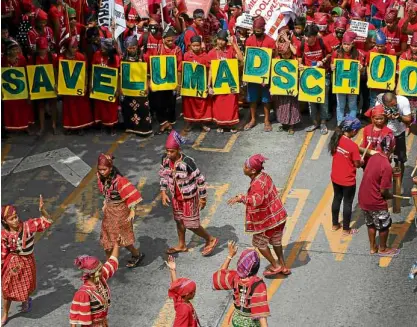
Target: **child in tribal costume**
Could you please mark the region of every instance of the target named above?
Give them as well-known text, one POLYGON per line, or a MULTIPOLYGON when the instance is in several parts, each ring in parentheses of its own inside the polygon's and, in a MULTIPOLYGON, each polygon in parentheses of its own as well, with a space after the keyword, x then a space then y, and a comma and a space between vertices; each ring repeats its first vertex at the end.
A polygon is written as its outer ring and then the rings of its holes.
POLYGON ((94 327, 109 327, 107 318, 108 312, 111 302, 111 293, 107 281, 114 275, 118 268, 119 245, 122 240, 119 235, 117 242, 113 244, 111 255, 103 265, 98 258, 92 256, 84 255, 77 257, 74 263, 77 268, 83 271, 82 279, 84 283, 75 294, 70 309, 70 321, 71 327, 75 327, 79 325, 86 325, 94 327))
POLYGON ((206 205, 206 199, 207 195, 205 178, 200 172, 193 159, 181 152, 180 145, 186 142, 176 131, 172 131, 168 137, 166 144, 166 156, 163 157, 161 166, 159 172, 162 204, 167 207, 172 202, 173 213, 177 228, 179 242, 177 246, 168 249, 166 253, 171 254, 188 251, 185 242, 185 237, 186 229, 190 229, 195 234, 205 239, 206 243, 201 255, 206 256, 211 254, 218 243, 218 239, 210 235, 200 224, 200 212, 206 205), (172 196, 170 201, 166 191, 168 187, 172 196))
POLYGON ((280 273, 288 275, 292 272, 286 267, 282 247, 282 238, 287 217, 287 213, 280 200, 278 191, 270 176, 263 172, 263 164, 267 159, 260 154, 256 154, 247 159, 244 166, 244 174, 252 179, 250 185, 247 195, 240 194, 229 200, 228 204, 244 203, 246 207, 245 232, 253 234, 253 238, 252 243, 269 262, 271 263, 264 272, 264 276, 271 276, 280 273), (267 243, 272 245, 278 258, 279 265, 275 260, 267 243))
POLYGON ((7 323, 10 306, 12 301, 23 302, 21 312, 29 312, 31 309, 31 300, 30 296, 36 288, 36 266, 33 252, 34 248, 34 240, 36 232, 42 232, 51 226, 52 221, 47 218, 48 214, 43 207, 43 199, 40 197, 39 209, 42 216, 39 218, 33 218, 23 222, 18 217, 15 206, 9 205, 2 206, 1 217, 1 221, 3 228, 1 235, 1 279, 3 302, 3 307, 2 326, 7 323))
POLYGON ((113 251, 113 246, 120 234, 122 241, 121 245, 131 252, 132 256, 125 267, 132 268, 137 267, 144 257, 144 254, 134 247, 135 239, 133 229, 133 221, 135 214, 136 205, 142 201, 142 196, 136 188, 127 178, 123 177, 116 167, 113 164, 113 158, 105 154, 101 154, 98 159, 97 174, 99 191, 104 196, 103 211, 103 219, 100 237, 100 242, 106 253, 108 259, 113 251))
POLYGON ((267 298, 267 288, 265 282, 257 276, 260 265, 260 259, 258 254, 255 250, 247 249, 243 251, 238 261, 236 270, 229 270, 229 266, 230 262, 237 252, 238 248, 234 242, 229 241, 228 245, 229 253, 225 261, 219 270, 213 274, 212 282, 214 290, 233 290, 233 301, 235 308, 232 318, 232 327, 267 327, 267 317, 270 316, 270 311, 267 298))
POLYGON ((172 256, 168 256, 168 261, 165 262, 170 270, 171 283, 170 287, 168 291, 168 296, 173 299, 174 303, 175 313, 176 311, 173 327, 194 327, 201 326, 198 319, 195 309, 190 301, 194 298, 196 291, 196 283, 188 278, 177 278, 176 271, 176 264, 174 259, 172 256))

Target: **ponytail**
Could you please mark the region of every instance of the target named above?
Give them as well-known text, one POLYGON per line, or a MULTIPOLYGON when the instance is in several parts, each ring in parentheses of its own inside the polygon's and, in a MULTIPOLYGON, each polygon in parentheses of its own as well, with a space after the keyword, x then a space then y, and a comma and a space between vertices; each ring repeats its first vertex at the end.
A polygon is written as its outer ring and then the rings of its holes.
POLYGON ((340 139, 343 135, 344 133, 340 127, 340 126, 336 128, 329 142, 328 147, 328 151, 329 151, 331 155, 334 155, 336 153, 337 147, 339 143, 340 139))

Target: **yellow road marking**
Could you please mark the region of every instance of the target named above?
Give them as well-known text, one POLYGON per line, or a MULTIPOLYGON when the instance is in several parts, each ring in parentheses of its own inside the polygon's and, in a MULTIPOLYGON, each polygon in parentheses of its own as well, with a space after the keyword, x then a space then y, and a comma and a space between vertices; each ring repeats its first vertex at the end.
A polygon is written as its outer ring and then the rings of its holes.
POLYGON ((225 153, 230 152, 240 133, 232 134, 232 135, 224 147, 225 148, 212 148, 202 147, 200 146, 203 141, 206 137, 207 136, 207 132, 200 132, 202 133, 198 136, 193 145, 192 148, 199 151, 216 152, 221 153, 225 153))
POLYGON ((311 160, 318 160, 322 151, 324 147, 327 143, 327 141, 330 135, 330 133, 321 136, 311 157, 311 160))
POLYGON ((11 149, 11 144, 6 143, 2 149, 1 154, 1 162, 2 164, 5 160, 5 159, 10 151, 11 149))

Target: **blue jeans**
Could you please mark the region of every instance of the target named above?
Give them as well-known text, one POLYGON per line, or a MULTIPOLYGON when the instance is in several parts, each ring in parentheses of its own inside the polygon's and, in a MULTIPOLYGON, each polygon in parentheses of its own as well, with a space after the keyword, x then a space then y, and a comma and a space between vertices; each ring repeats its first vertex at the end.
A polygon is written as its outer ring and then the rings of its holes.
POLYGON ((310 116, 313 122, 317 120, 317 121, 320 125, 320 121, 328 120, 329 118, 329 98, 330 82, 330 78, 326 76, 325 97, 325 103, 315 103, 309 102, 309 106, 310 116), (320 119, 318 119, 318 112, 320 116, 320 119))
POLYGON ((348 104, 349 109, 348 113, 348 117, 349 116, 356 118, 357 112, 357 100, 358 96, 357 95, 345 94, 336 94, 337 102, 337 107, 336 111, 337 115, 337 126, 338 124, 338 127, 345 117, 344 111, 345 113, 346 101, 348 104))
POLYGON ((375 107, 375 104, 377 100, 377 96, 384 91, 374 89, 370 89, 369 96, 369 108, 371 108, 375 107))

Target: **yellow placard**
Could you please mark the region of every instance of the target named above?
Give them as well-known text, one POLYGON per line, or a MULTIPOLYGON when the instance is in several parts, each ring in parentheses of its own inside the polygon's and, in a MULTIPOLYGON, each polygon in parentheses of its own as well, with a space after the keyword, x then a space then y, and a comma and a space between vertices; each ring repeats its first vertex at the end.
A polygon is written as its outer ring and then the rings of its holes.
POLYGON ((272 49, 268 48, 250 47, 246 47, 245 52, 245 59, 243 71, 242 81, 259 84, 269 84, 271 62, 272 54, 272 49))
POLYGON ((85 87, 86 83, 85 79, 86 73, 86 63, 83 61, 69 60, 59 59, 58 80, 58 94, 61 95, 84 96, 85 92, 85 87))
POLYGON ((152 91, 175 90, 178 84, 177 69, 177 59, 175 55, 166 55, 162 56, 150 56, 150 63, 151 85, 152 91))
POLYGON ((417 61, 412 61, 404 60, 400 59, 399 64, 398 95, 417 97, 417 61))
POLYGON ((26 71, 24 67, 13 67, 9 68, 1 68, 2 78, 2 100, 19 100, 28 98, 28 91, 27 82, 26 71))
POLYGON ((147 94, 147 63, 143 62, 121 62, 120 70, 121 72, 121 87, 123 95, 135 97, 145 97, 147 94))
POLYGON ((325 69, 321 68, 312 67, 308 67, 301 71, 299 79, 299 92, 298 97, 299 101, 302 101, 316 103, 325 103, 325 86, 326 82, 325 75, 325 69))
POLYGON ((395 86, 396 70, 396 56, 390 55, 381 54, 373 52, 370 52, 370 59, 368 67, 368 80, 367 84, 369 88, 375 89, 394 90, 395 86))
POLYGON ((93 65, 92 70, 92 91, 90 94, 90 98, 101 100, 109 102, 115 102, 116 99, 115 96, 118 84, 118 68, 107 67, 99 65, 93 65))
POLYGON ((32 100, 52 98, 56 98, 55 85, 55 80, 54 69, 52 64, 45 65, 27 65, 27 72, 29 84, 29 89, 30 97, 32 100))
POLYGON ((271 85, 270 89, 271 95, 278 95, 297 96, 298 92, 298 60, 276 59, 272 59, 271 72, 271 85))
POLYGON ((182 72, 181 95, 184 96, 197 97, 202 98, 206 98, 208 94, 207 89, 207 75, 206 66, 198 63, 190 62, 182 61, 182 72))
POLYGON ((360 86, 360 79, 359 62, 358 60, 342 59, 335 59, 334 63, 335 69, 332 75, 333 80, 332 88, 332 92, 336 94, 345 94, 358 95, 360 86))
POLYGON ((227 94, 234 94, 239 93, 239 78, 238 59, 227 59, 225 60, 211 60, 212 85, 214 95, 227 94))

